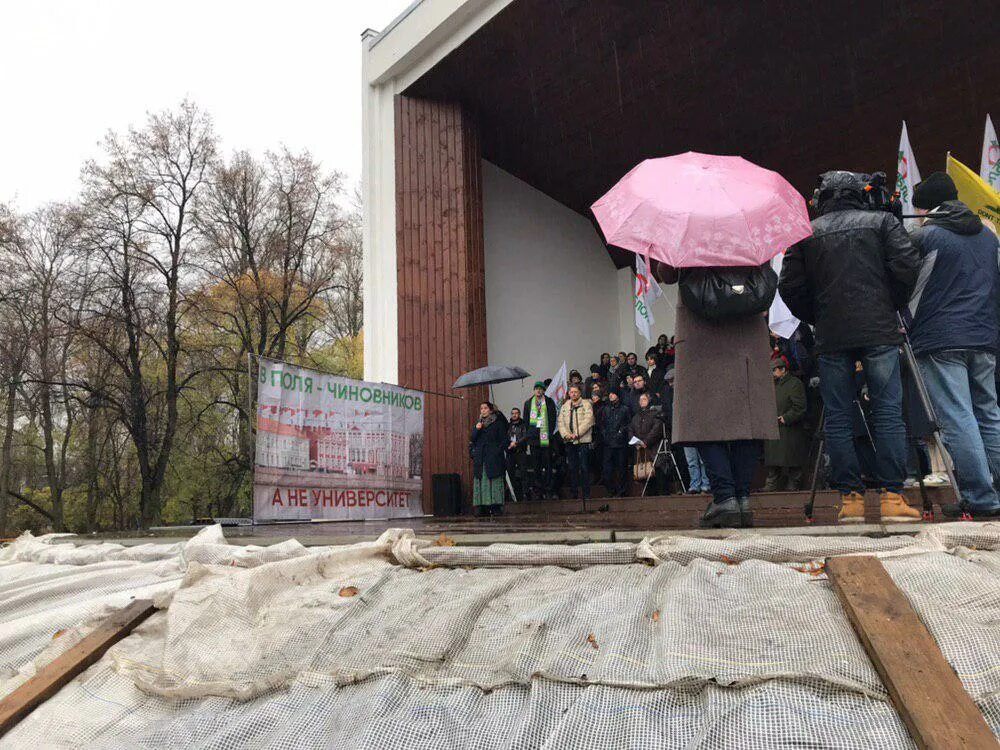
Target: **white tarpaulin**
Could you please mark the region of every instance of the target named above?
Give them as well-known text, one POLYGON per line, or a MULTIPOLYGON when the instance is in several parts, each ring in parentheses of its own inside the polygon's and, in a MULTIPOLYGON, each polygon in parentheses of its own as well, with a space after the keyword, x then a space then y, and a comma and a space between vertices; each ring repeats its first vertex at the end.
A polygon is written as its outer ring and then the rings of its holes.
MULTIPOLYGON (((627 544, 436 547, 404 531, 388 531, 376 542, 308 550, 297 546, 267 557, 268 548, 227 555, 222 545, 192 543, 166 551, 159 561, 184 571, 172 594, 159 597, 165 607, 3 738, 3 747, 174 748, 618 748, 908 748, 913 743, 825 577, 820 563, 828 554, 877 554, 930 631, 995 733, 1000 729, 1000 525, 962 523, 931 526, 913 538, 803 537, 740 533, 722 541, 674 536, 627 544)), ((88 591, 87 573, 122 556, 110 548, 107 562, 59 562, 81 569, 72 586, 38 575, 19 597, 56 609, 88 591)), ((26 538, 0 554, 0 601, 16 583, 4 569, 39 559, 73 559, 67 543, 57 555, 26 538)), ((52 636, 40 615, 33 624, 46 643, 52 636)), ((36 651, 20 657, 41 662, 54 654, 36 651)))
POLYGON ((421 515, 421 479, 423 440, 423 394, 394 386, 352 380, 264 358, 259 360, 256 449, 254 481, 254 520, 288 520, 393 518, 421 515))

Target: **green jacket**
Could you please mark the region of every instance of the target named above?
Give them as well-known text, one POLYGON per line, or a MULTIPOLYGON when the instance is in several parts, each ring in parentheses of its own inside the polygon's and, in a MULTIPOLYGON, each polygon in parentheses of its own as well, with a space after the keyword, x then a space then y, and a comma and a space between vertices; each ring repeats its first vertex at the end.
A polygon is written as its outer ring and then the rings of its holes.
POLYGON ((805 388, 802 381, 787 372, 781 379, 775 382, 775 391, 777 410, 777 415, 784 418, 784 424, 779 424, 779 439, 764 442, 764 461, 766 466, 798 467, 804 466, 808 460, 810 445, 810 438, 803 421, 806 414, 807 401, 805 388))

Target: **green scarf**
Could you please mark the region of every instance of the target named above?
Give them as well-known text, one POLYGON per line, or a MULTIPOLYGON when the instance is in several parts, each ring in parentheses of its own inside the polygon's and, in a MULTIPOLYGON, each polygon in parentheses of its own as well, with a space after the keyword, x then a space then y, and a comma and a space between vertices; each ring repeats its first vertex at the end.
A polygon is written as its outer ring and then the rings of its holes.
POLYGON ((549 444, 549 432, 547 420, 547 406, 545 397, 543 395, 540 406, 538 397, 533 396, 531 400, 530 419, 530 423, 539 429, 540 435, 540 445, 547 448, 549 444))

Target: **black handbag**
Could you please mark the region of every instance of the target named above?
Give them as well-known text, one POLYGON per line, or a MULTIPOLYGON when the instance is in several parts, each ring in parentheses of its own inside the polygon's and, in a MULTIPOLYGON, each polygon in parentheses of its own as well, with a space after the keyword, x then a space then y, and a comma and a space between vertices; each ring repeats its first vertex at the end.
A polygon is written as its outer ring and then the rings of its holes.
POLYGON ((769 309, 777 292, 778 277, 770 265, 766 263, 760 266, 734 267, 707 267, 685 268, 680 270, 679 292, 682 303, 696 315, 708 321, 717 322, 764 313, 769 309))

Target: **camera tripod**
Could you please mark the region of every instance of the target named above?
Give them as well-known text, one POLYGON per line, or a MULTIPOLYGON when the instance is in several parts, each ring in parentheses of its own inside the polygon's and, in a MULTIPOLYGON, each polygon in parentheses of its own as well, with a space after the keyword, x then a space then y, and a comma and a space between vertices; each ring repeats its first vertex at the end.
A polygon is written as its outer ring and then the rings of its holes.
POLYGON ((667 437, 665 424, 662 428, 663 436, 652 459, 652 469, 646 480, 640 496, 645 497, 648 486, 656 471, 657 464, 661 456, 668 460, 674 471, 683 489, 684 481, 678 466, 676 459, 671 450, 672 445, 667 437))
MULTIPOLYGON (((904 337, 902 348, 907 367, 913 378, 921 405, 931 427, 930 437, 934 444, 945 459, 945 470, 956 501, 961 508, 963 503, 957 482, 952 468, 950 456, 944 446, 939 422, 914 354, 902 316, 897 313, 900 330, 904 337)), ((823 407, 817 431, 819 445, 813 472, 810 495, 804 509, 807 523, 812 523, 818 480, 819 469, 822 462, 825 437, 823 432, 825 419, 825 406, 823 407)), ((927 493, 922 472, 918 470, 918 482, 922 503, 923 520, 929 521, 934 519, 933 505, 927 493)), ((874 441, 862 410, 861 416, 868 434, 874 445, 874 441)), ((860 410, 861 404, 855 401, 860 410)))

